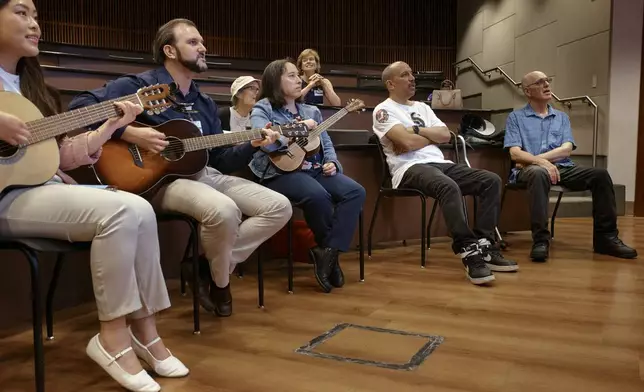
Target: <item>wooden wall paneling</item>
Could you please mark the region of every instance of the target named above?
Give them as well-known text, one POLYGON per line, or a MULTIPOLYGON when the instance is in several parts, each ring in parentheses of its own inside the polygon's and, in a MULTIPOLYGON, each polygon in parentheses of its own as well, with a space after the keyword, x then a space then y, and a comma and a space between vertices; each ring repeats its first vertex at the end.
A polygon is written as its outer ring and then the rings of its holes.
POLYGON ((194 21, 203 35, 210 54, 238 58, 272 59, 297 56, 303 48, 312 47, 320 52, 323 63, 387 64, 397 60, 407 61, 415 70, 442 71, 449 79, 454 77, 451 65, 455 59, 456 33, 456 2, 452 0, 401 0, 393 2, 388 0, 332 0, 305 2, 290 0, 268 0, 259 2, 252 0, 197 0, 185 1, 157 0, 153 3, 124 0, 97 1, 93 0, 44 0, 38 3, 44 40, 48 42, 142 52, 150 52, 154 35, 159 26, 173 18, 184 17, 194 21))

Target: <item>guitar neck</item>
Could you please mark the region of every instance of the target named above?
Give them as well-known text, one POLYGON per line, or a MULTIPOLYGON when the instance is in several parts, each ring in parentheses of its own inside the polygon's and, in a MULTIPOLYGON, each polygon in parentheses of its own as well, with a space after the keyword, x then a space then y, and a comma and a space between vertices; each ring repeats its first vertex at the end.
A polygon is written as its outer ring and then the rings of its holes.
POLYGON ((219 147, 263 138, 262 129, 253 129, 251 130, 241 131, 219 134, 183 139, 186 152, 189 152, 219 147))
POLYGON ((128 101, 140 106, 142 105, 136 93, 127 96, 74 110, 48 117, 28 122, 26 124, 31 134, 28 140, 29 145, 43 141, 90 125, 120 115, 121 111, 114 105, 114 102, 128 101))
POLYGON ((350 112, 345 108, 341 109, 326 120, 319 124, 314 130, 309 133, 308 138, 309 141, 314 138, 318 137, 326 130, 336 123, 346 115, 350 112))

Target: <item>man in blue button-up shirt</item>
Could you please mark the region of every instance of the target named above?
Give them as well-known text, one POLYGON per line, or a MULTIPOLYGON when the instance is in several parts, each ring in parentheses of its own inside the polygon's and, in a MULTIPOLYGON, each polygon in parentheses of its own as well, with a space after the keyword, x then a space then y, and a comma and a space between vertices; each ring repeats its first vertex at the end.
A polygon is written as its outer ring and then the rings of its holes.
POLYGON ((551 79, 541 72, 535 71, 523 76, 522 86, 529 103, 526 106, 511 113, 507 120, 504 147, 508 149, 512 159, 517 165, 511 172, 510 181, 526 184, 529 193, 533 242, 531 257, 534 261, 544 261, 548 258, 550 234, 547 227, 549 196, 550 186, 558 184, 576 191, 591 190, 593 199, 594 235, 593 240, 594 252, 624 258, 636 258, 637 251, 625 245, 618 237, 615 197, 611 177, 604 168, 583 168, 575 165, 570 158, 571 152, 576 148, 571 129, 569 117, 564 113, 553 108, 548 104, 552 96, 550 89, 551 79))
MULTIPOLYGON (((212 272, 203 276, 198 292, 202 306, 220 316, 229 316, 233 310, 228 277, 237 264, 247 259, 254 250, 284 226, 291 216, 291 204, 284 196, 248 180, 226 174, 245 168, 259 147, 275 142, 278 133, 266 129, 267 138, 224 148, 215 148, 210 151, 209 166, 194 179, 178 179, 163 188, 151 202, 158 209, 186 214, 198 220, 201 225, 200 230, 201 244, 205 252, 201 272, 212 272), (242 223, 242 214, 248 216, 242 223)), ((162 67, 136 75, 128 75, 107 83, 103 88, 80 94, 70 104, 71 109, 83 107, 100 102, 135 93, 139 88, 159 83, 164 84, 177 83, 176 101, 190 105, 184 112, 171 109, 157 115, 141 114, 136 121, 152 126, 158 125, 172 119, 186 119, 193 122, 205 136, 222 133, 215 103, 206 95, 200 92, 197 85, 193 80, 194 76, 207 70, 203 40, 193 22, 183 19, 175 19, 162 26, 158 31, 153 49, 155 60, 162 67)), ((152 128, 138 128, 129 126, 115 133, 115 137, 156 153, 161 152, 168 144, 164 134, 152 128)), ((182 264, 185 276, 191 276, 189 261, 182 264)))

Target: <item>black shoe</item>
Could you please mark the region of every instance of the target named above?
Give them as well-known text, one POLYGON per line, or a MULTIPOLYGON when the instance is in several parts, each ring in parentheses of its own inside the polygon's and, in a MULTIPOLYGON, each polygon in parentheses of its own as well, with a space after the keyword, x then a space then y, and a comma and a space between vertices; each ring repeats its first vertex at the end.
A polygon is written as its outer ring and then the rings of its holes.
POLYGON ((345 282, 344 279, 344 275, 342 270, 339 264, 339 253, 337 250, 333 250, 333 257, 331 273, 329 277, 329 281, 333 287, 339 288, 343 286, 345 282))
POLYGON ((616 235, 612 237, 597 237, 593 239, 593 245, 595 253, 608 255, 620 258, 629 259, 633 259, 637 257, 637 251, 634 249, 624 244, 616 235))
POLYGON ((210 289, 210 294, 209 296, 211 300, 215 305, 214 311, 217 316, 222 317, 226 317, 231 316, 232 312, 232 296, 230 290, 230 284, 223 288, 219 288, 213 283, 210 289))
POLYGON ((466 270, 467 276, 471 283, 478 285, 482 285, 495 280, 495 278, 489 267, 487 266, 480 249, 479 250, 478 244, 474 243, 465 248, 463 248, 462 253, 467 255, 461 258, 466 270))
POLYGON ((549 242, 537 242, 533 244, 531 251, 530 258, 535 262, 544 262, 548 259, 549 255, 549 242))
POLYGON ((333 287, 329 280, 332 271, 333 263, 333 250, 330 248, 322 248, 318 246, 309 249, 309 255, 314 265, 314 274, 318 283, 324 292, 328 293, 332 291, 333 287))
POLYGON ((480 245, 480 247, 484 261, 490 270, 496 272, 513 272, 518 270, 519 268, 518 264, 514 261, 505 259, 501 252, 499 247, 495 244, 490 244, 489 241, 485 241, 485 243, 480 245))
MULTIPOLYGON (((214 312, 216 307, 214 303, 211 300, 209 294, 211 286, 215 286, 210 274, 209 262, 202 256, 199 260, 199 280, 197 292, 200 305, 209 312, 214 312)), ((193 282, 193 266, 191 258, 186 258, 181 264, 181 272, 189 289, 193 290, 192 284, 193 282)))

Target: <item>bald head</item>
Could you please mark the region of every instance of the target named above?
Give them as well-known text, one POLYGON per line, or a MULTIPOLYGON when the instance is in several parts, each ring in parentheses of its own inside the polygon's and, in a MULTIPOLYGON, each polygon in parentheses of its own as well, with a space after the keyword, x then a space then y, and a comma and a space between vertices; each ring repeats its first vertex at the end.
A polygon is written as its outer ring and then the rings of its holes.
POLYGON ((550 85, 551 79, 545 73, 538 71, 533 71, 524 76, 521 81, 521 86, 526 97, 531 102, 539 102, 546 103, 552 98, 552 94, 550 90, 550 85))
POLYGON ((521 83, 522 87, 524 88, 534 83, 538 80, 540 79, 547 78, 547 75, 540 71, 533 71, 523 76, 521 83))
POLYGON ((410 67, 406 63, 401 61, 397 61, 387 66, 382 73, 382 81, 385 85, 388 80, 392 80, 393 76, 399 73, 400 73, 401 69, 403 69, 406 67, 410 67))

